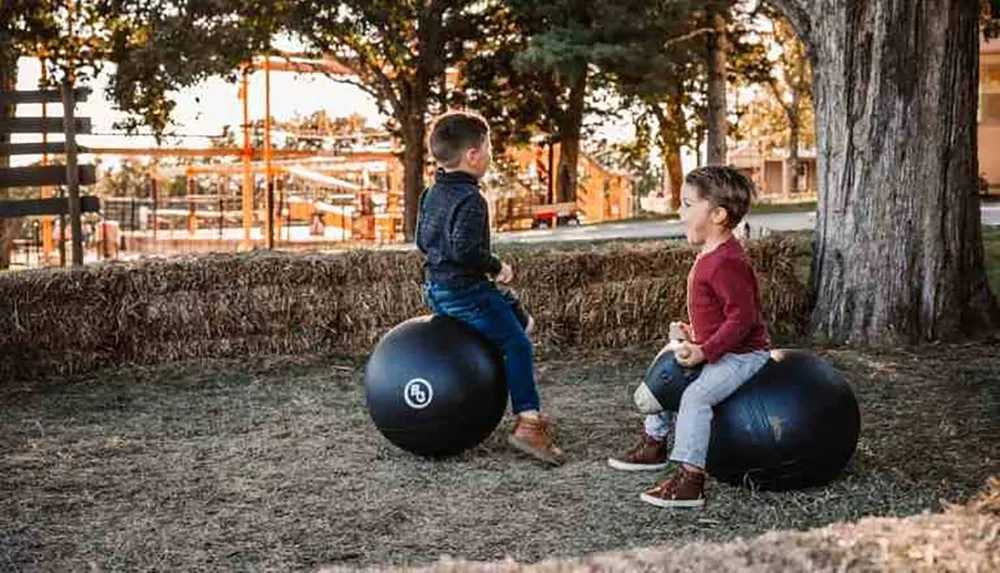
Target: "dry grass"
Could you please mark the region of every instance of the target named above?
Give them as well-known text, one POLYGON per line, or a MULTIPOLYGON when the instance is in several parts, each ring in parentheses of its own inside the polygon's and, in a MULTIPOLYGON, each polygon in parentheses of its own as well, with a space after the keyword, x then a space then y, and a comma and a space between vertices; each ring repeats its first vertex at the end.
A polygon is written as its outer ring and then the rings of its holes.
MULTIPOLYGON (((856 523, 841 523, 804 532, 771 532, 750 541, 739 540, 723 544, 696 542, 675 548, 661 548, 601 554, 566 560, 553 560, 533 565, 524 565, 513 562, 480 563, 447 559, 427 567, 407 571, 454 573, 477 571, 493 573, 588 573, 595 571, 622 572, 783 572, 905 571, 933 573, 945 572, 960 573, 1000 571, 1000 518, 987 512, 978 511, 973 503, 970 507, 956 506, 941 514, 915 516, 907 518, 865 518, 856 523)), ((1000 483, 994 481, 985 495, 1000 496, 1000 483)), ((327 573, 348 569, 344 567, 329 567, 322 570, 327 573)))
MULTIPOLYGON (((685 272, 691 252, 655 244, 551 251, 512 249, 508 255, 520 269, 521 290, 543 323, 540 376, 546 407, 560 421, 560 438, 572 456, 568 465, 549 471, 508 451, 499 432, 480 447, 454 460, 436 462, 415 458, 392 447, 373 429, 363 408, 359 360, 330 354, 367 348, 393 323, 419 311, 418 260, 394 253, 350 253, 333 257, 256 255, 103 267, 83 274, 21 273, 0 278, 0 350, 8 359, 0 369, 0 571, 307 570, 339 565, 351 567, 418 566, 438 563, 443 554, 480 563, 439 565, 444 570, 482 569, 485 561, 508 558, 518 562, 488 567, 503 572, 548 559, 541 570, 852 570, 997 571, 999 494, 994 488, 960 509, 919 516, 968 499, 992 475, 1000 474, 1000 344, 995 341, 880 352, 830 348, 823 354, 849 373, 862 409, 863 425, 857 456, 842 478, 825 488, 783 494, 752 492, 710 482, 710 503, 703 511, 668 514, 640 503, 636 495, 657 476, 627 475, 608 470, 603 460, 631 442, 642 420, 630 410, 630 394, 655 349, 622 345, 661 338, 666 316, 679 316, 677 274, 685 272), (35 381, 8 381, 12 372, 32 377, 48 370, 66 374, 35 381), (912 516, 901 522, 865 516, 912 516), (654 546, 627 554, 592 554, 654 546), (119 368, 93 371, 102 364, 122 364, 119 368)), ((804 294, 789 277, 807 247, 794 241, 753 253, 774 321, 795 330, 804 294)))
MULTIPOLYGON (((372 428, 363 405, 359 360, 299 357, 267 362, 254 358, 119 369, 78 378, 0 386, 0 549, 0 570, 38 571, 237 570, 309 570, 328 565, 372 566, 430 564, 445 555, 477 561, 511 558, 523 563, 656 545, 652 560, 691 542, 733 542, 720 553, 715 548, 699 555, 730 555, 765 564, 780 564, 779 556, 853 555, 877 557, 882 537, 892 537, 891 525, 866 521, 852 534, 836 525, 835 532, 740 542, 772 530, 802 530, 870 516, 905 516, 942 508, 940 500, 964 501, 1000 470, 1000 360, 995 342, 875 353, 838 349, 824 354, 849 373, 862 409, 863 428, 857 456, 842 478, 825 488, 783 494, 753 492, 710 482, 710 504, 700 512, 664 513, 639 502, 636 496, 657 476, 616 473, 603 460, 633 440, 642 420, 630 410, 630 392, 644 372, 653 348, 575 352, 539 364, 542 393, 571 459, 561 468, 548 470, 507 450, 499 432, 480 447, 456 459, 438 462, 416 458, 392 447, 372 428), (854 543, 846 554, 838 539, 854 543)), ((973 539, 978 531, 954 533, 947 522, 938 534, 973 539)), ((878 561, 859 560, 856 569, 876 570, 878 561)), ((604 561, 586 558, 587 567, 604 561)))

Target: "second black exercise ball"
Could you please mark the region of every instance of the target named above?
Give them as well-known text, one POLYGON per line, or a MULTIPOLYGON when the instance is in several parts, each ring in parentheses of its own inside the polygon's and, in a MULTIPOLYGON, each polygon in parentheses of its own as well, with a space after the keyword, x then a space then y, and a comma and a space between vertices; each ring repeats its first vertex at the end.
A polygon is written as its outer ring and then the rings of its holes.
POLYGON ((423 316, 401 323, 386 334, 377 345, 366 366, 364 383, 369 414, 376 426, 385 437, 402 449, 424 456, 443 456, 457 454, 482 442, 497 427, 506 409, 508 392, 504 379, 501 355, 487 340, 470 328, 452 319, 441 316, 423 316))
MULTIPOLYGON (((769 361, 758 373, 724 401, 715 406, 706 469, 714 477, 734 485, 747 485, 772 490, 785 490, 826 484, 839 474, 854 454, 860 431, 860 415, 856 399, 843 374, 809 351, 773 350, 769 361)), ((698 369, 685 369, 678 366, 669 352, 656 357, 647 374, 645 383, 667 411, 676 411, 685 387, 697 378, 698 369)))

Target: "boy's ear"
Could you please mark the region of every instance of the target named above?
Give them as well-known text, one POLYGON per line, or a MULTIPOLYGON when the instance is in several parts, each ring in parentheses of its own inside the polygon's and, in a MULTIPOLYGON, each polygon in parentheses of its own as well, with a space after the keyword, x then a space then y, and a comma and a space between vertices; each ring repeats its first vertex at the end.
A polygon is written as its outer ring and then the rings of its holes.
POLYGON ((729 217, 728 213, 723 207, 714 207, 711 216, 714 224, 726 226, 729 217))
POLYGON ((478 158, 480 154, 478 149, 474 147, 471 147, 465 151, 464 156, 467 163, 474 163, 478 158))

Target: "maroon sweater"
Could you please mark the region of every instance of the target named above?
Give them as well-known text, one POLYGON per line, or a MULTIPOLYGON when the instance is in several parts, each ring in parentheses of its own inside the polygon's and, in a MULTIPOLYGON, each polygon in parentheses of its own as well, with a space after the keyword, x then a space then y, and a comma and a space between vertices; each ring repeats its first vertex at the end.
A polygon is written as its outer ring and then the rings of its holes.
POLYGON ((689 274, 687 296, 689 319, 693 329, 696 344, 700 345, 708 363, 714 363, 727 353, 740 354, 769 348, 770 340, 763 318, 757 281, 752 268, 739 242, 733 237, 714 250, 698 257, 689 274))

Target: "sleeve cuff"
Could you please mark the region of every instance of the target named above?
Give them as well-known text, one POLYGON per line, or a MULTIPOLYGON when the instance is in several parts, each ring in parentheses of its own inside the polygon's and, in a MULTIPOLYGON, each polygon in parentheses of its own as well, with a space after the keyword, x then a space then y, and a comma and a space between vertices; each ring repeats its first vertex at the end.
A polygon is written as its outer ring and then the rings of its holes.
POLYGON ((499 273, 502 268, 502 261, 495 254, 491 254, 490 257, 488 269, 488 273, 495 274, 499 273))
POLYGON ((716 362, 721 358, 724 353, 720 351, 717 345, 711 344, 702 345, 701 349, 707 363, 711 364, 716 362))

